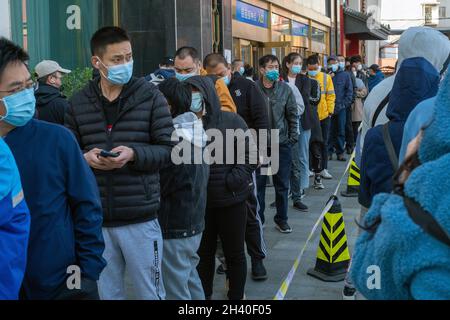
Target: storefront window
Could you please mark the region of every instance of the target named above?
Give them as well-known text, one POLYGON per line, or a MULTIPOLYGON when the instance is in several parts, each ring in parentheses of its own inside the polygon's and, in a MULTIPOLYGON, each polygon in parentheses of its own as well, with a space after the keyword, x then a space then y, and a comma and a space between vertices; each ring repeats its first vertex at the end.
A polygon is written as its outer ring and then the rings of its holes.
POLYGON ((290 19, 287 18, 276 14, 272 14, 272 30, 276 32, 278 32, 285 35, 291 35, 291 28, 290 19))
POLYGON ((292 35, 295 36, 301 36, 308 37, 309 35, 309 26, 305 24, 296 21, 292 21, 292 35))
POLYGON ((326 32, 324 31, 313 27, 312 30, 312 40, 321 43, 325 43, 326 41, 326 32))

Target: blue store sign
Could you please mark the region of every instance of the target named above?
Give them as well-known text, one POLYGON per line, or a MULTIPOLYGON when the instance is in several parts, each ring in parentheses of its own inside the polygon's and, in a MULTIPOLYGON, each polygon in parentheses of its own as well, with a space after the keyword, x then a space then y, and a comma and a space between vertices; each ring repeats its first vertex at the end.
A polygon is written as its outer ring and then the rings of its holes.
POLYGON ((268 28, 268 11, 248 4, 238 0, 236 3, 236 20, 253 25, 264 28, 268 28))
POLYGON ((309 26, 295 21, 292 21, 292 35, 297 36, 303 36, 308 37, 309 33, 309 26))

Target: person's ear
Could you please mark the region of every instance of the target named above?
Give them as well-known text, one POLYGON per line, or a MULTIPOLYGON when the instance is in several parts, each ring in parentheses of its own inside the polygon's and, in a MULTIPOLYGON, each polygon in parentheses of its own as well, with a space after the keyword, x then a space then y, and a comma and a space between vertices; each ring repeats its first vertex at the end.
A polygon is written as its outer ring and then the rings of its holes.
POLYGON ((91 63, 94 69, 95 69, 99 70, 100 68, 100 62, 98 57, 94 56, 92 57, 91 58, 91 63))

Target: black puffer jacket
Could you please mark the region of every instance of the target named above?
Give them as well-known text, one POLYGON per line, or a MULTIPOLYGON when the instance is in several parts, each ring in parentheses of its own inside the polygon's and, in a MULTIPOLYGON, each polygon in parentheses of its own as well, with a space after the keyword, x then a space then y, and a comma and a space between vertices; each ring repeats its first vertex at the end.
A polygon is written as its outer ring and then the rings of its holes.
POLYGON ((60 90, 52 86, 45 84, 39 84, 39 86, 35 93, 36 101, 36 113, 38 119, 44 121, 57 124, 64 125, 64 120, 65 114, 69 107, 69 103, 66 97, 62 94, 60 90))
MULTIPOLYGON (((210 167, 210 175, 208 187, 208 195, 207 208, 227 207, 235 205, 248 199, 251 192, 253 192, 253 183, 252 174, 256 170, 258 158, 256 144, 251 149, 249 144, 254 144, 253 139, 246 139, 245 144, 245 164, 236 164, 236 156, 238 153, 238 146, 243 145, 234 137, 234 144, 235 164, 224 164, 212 163, 210 167), (249 163, 251 159, 255 160, 253 165, 249 163)), ((223 163, 226 163, 226 154, 231 151, 227 149, 227 139, 226 130, 234 130, 241 129, 245 132, 249 130, 244 120, 237 114, 229 112, 224 112, 220 110, 220 101, 216 93, 213 82, 211 78, 198 76, 188 79, 186 82, 194 87, 202 93, 206 107, 206 114, 204 118, 203 117, 205 130, 215 129, 221 132, 223 139, 223 163)), ((209 144, 209 153, 215 156, 218 152, 212 152, 213 145, 209 144)), ((211 131, 207 132, 210 140, 210 135, 211 131)))
POLYGON ((156 219, 160 204, 160 195, 159 172, 169 161, 173 144, 170 139, 174 129, 172 120, 166 100, 156 87, 143 79, 133 78, 124 89, 119 99, 120 111, 117 119, 110 133, 108 133, 104 110, 101 104, 101 96, 99 86, 99 77, 89 83, 85 88, 71 99, 71 106, 65 118, 65 124, 75 135, 84 153, 96 148, 110 150, 120 146, 126 146, 132 148, 135 153, 135 161, 120 169, 109 172, 94 170, 100 191, 104 215, 104 227, 114 227, 145 222, 156 219))

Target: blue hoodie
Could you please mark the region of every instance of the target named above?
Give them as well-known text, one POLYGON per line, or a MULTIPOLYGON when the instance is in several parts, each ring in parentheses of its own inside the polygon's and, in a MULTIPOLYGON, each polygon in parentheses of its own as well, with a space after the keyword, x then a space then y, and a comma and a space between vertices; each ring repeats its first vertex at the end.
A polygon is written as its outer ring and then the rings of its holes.
POLYGON ((54 299, 59 289, 65 286, 68 266, 77 265, 81 270, 81 278, 96 281, 106 264, 102 256, 104 249, 102 230, 103 214, 97 184, 92 172, 85 160, 73 135, 64 127, 32 119, 27 125, 15 129, 9 133, 5 140, 14 155, 20 174, 26 199, 32 217, 28 255, 27 268, 23 284, 25 299, 38 300, 54 299))
POLYGON ((13 155, 1 137, 0 139, 0 300, 17 300, 19 292, 23 279, 25 271, 27 250, 30 227, 30 220, 29 211, 25 202, 19 174, 13 155))
POLYGON ((377 71, 375 75, 368 78, 368 84, 369 92, 371 92, 374 87, 375 87, 385 79, 385 78, 384 74, 380 71, 377 71))
MULTIPOLYGON (((357 241, 352 263, 351 276, 358 290, 368 299, 397 300, 415 299, 432 300, 450 300, 450 247, 439 241, 427 233, 411 220, 403 203, 403 198, 397 195, 381 194, 375 197, 373 205, 366 217, 365 223, 369 225, 379 216, 382 221, 375 233, 364 232, 357 241), (367 271, 370 266, 379 266, 381 273, 381 290, 368 290, 367 283, 369 275, 367 271)), ((450 75, 445 80, 436 102, 436 117, 432 124, 426 129, 419 151, 419 158, 422 165, 414 170, 405 185, 405 194, 419 203, 423 208, 429 212, 446 232, 450 235, 450 169, 450 101, 450 75)))
MULTIPOLYGON (((412 111, 419 103, 436 95, 438 90, 440 78, 438 71, 425 59, 420 57, 407 59, 403 62, 397 74, 386 114, 389 119, 389 132, 397 155, 399 155, 405 122, 412 111)), ((388 193, 392 191, 393 187, 392 179, 394 175, 394 170, 391 162, 383 139, 382 126, 378 126, 369 130, 366 136, 361 161, 361 184, 360 188, 359 201, 362 206, 369 208, 375 195, 384 192, 388 193)))

